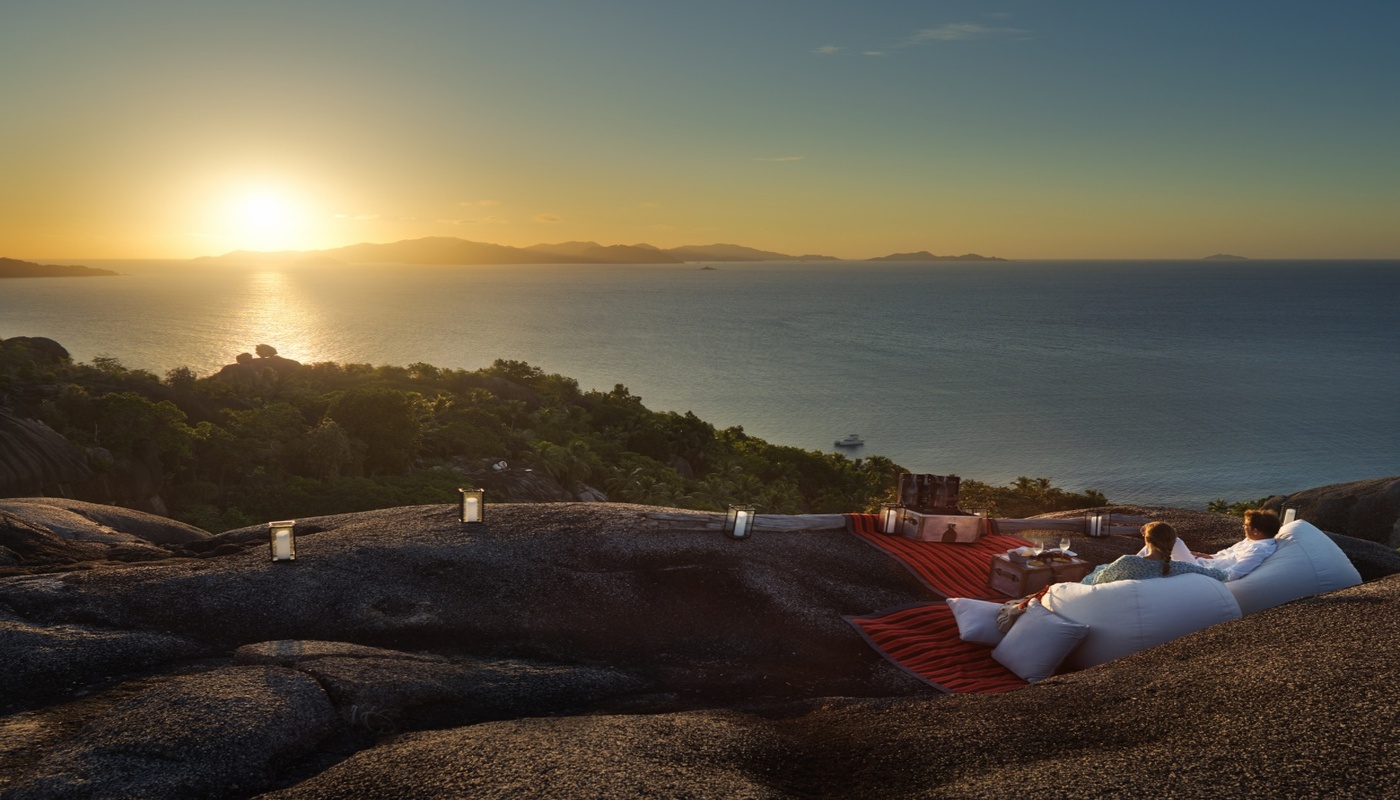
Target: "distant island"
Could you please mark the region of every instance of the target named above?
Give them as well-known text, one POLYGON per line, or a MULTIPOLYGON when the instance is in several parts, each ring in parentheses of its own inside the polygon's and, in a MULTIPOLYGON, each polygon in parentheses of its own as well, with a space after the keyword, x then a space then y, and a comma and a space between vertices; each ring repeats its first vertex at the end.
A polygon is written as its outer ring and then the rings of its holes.
POLYGON ((868 259, 868 261, 905 262, 980 261, 993 261, 998 262, 1008 260, 997 257, 989 257, 971 253, 960 255, 939 256, 926 251, 920 251, 912 253, 897 253, 885 256, 868 259))
POLYGON ((61 277, 89 277, 116 276, 121 274, 110 270, 74 265, 45 265, 16 259, 0 257, 0 278, 61 277))
POLYGON ((1203 258, 1202 260, 1228 260, 1232 261, 1237 260, 1249 260, 1247 257, 1230 254, 1218 253, 1203 258))
MULTIPOLYGON (((195 259, 195 263, 248 263, 299 266, 384 263, 462 265, 545 264, 676 264, 697 262, 838 261, 843 259, 817 254, 793 255, 730 244, 691 245, 665 249, 643 243, 631 245, 603 245, 593 242, 567 242, 555 244, 539 244, 521 248, 446 237, 427 237, 382 244, 364 243, 326 250, 265 252, 241 251, 195 259)), ((971 254, 960 256, 938 256, 922 251, 914 254, 898 254, 867 260, 872 261, 1001 261, 1006 260, 971 254)))

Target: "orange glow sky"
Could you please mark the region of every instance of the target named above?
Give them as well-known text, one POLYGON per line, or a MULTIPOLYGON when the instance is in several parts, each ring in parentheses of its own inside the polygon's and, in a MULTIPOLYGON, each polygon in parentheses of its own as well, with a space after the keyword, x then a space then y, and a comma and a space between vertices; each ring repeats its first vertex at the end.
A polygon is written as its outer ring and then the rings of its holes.
POLYGON ((1222 251, 1260 258, 1400 258, 1400 47, 1400 3, 1274 1, 1142 3, 1017 0, 854 3, 843 0, 678 3, 544 0, 492 3, 434 1, 190 3, 184 0, 55 0, 6 5, 0 32, 0 159, 0 256, 30 259, 184 258, 243 249, 311 249, 439 235, 518 246, 575 240, 661 246, 729 242, 782 252, 860 258, 917 250, 1024 258, 1195 258, 1222 251))

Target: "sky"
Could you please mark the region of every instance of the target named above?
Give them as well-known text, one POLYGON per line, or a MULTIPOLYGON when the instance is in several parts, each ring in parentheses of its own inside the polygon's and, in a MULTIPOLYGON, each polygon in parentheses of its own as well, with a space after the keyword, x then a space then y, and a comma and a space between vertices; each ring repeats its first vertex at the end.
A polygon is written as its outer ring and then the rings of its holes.
POLYGON ((789 253, 861 258, 922 250, 1019 258, 1196 258, 1222 252, 1257 258, 1400 258, 1400 4, 1389 0, 1179 0, 1167 4, 1126 0, 705 0, 398 0, 392 3, 351 0, 0 0, 0 256, 29 259, 188 258, 237 250, 306 250, 440 235, 515 246, 572 241, 675 246, 724 242, 789 253))

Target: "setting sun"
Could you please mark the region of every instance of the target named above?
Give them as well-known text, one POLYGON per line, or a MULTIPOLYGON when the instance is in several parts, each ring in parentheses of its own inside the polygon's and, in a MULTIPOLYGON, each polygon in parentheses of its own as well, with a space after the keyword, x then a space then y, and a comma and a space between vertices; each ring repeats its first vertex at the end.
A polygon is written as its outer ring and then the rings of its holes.
POLYGON ((255 187, 239 191, 228 203, 225 235, 239 249, 267 251, 272 250, 301 249, 309 246, 311 217, 305 202, 290 191, 279 187, 255 187))

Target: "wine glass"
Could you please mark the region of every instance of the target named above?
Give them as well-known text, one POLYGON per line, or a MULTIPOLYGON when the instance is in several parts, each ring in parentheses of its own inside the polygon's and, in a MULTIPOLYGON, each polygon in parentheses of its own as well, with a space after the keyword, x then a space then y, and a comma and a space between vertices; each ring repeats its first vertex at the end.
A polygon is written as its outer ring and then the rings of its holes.
POLYGON ((1045 542, 1041 539, 1037 539, 1033 541, 1032 546, 1033 555, 1038 558, 1043 554, 1045 547, 1045 542))
POLYGON ((1062 553, 1068 553, 1072 543, 1070 536, 1062 536, 1059 541, 1059 548, 1062 553))

